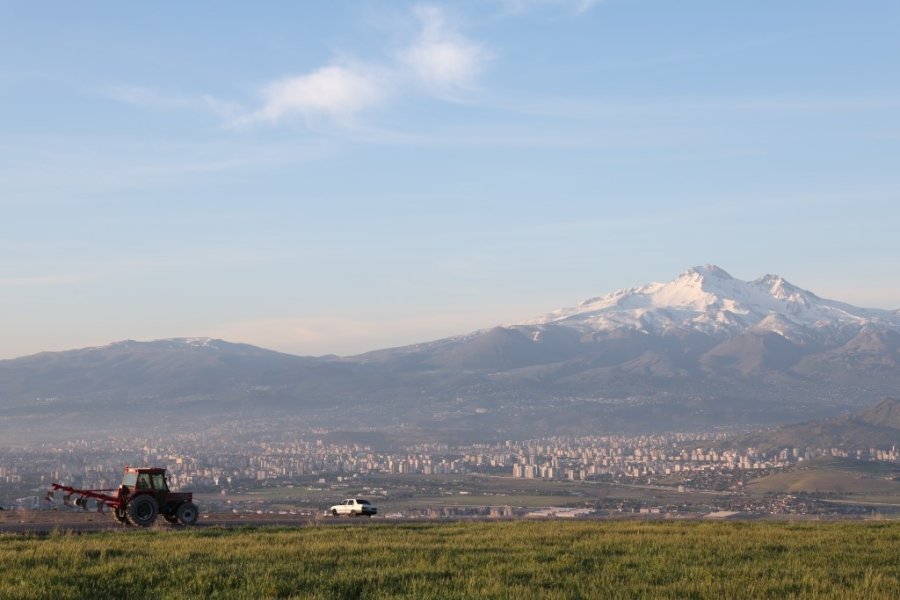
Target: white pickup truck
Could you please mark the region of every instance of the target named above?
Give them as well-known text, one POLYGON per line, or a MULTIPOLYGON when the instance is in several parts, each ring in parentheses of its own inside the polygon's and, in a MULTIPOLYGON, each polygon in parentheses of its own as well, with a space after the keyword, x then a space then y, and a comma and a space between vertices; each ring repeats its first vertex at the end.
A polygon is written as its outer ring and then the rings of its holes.
POLYGON ((367 500, 359 499, 346 499, 340 503, 331 507, 330 511, 333 516, 352 516, 350 517, 363 516, 370 517, 377 513, 377 508, 367 500))

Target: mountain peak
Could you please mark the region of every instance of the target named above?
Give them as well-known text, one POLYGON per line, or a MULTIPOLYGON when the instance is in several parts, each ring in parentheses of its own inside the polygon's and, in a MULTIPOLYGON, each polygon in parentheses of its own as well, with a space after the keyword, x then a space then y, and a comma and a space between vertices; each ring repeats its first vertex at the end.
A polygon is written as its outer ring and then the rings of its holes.
POLYGON ((692 267, 683 273, 682 277, 687 276, 712 277, 727 280, 732 280, 733 278, 730 274, 723 269, 713 264, 706 264, 692 267))
POLYGON ((736 279, 717 265, 707 264, 692 267, 667 283, 652 283, 593 298, 572 308, 557 310, 522 325, 547 325, 552 323, 573 328, 583 332, 602 332, 630 330, 646 333, 657 332, 692 331, 720 337, 739 333, 749 329, 770 330, 795 339, 811 339, 817 337, 846 341, 868 323, 900 329, 900 320, 895 312, 873 309, 865 309, 824 299, 790 283, 778 275, 768 274, 750 282, 736 279))
POLYGON ((819 300, 815 294, 792 284, 779 275, 771 274, 767 274, 755 280, 751 284, 763 290, 778 300, 788 301, 806 306, 810 305, 813 300, 819 300))

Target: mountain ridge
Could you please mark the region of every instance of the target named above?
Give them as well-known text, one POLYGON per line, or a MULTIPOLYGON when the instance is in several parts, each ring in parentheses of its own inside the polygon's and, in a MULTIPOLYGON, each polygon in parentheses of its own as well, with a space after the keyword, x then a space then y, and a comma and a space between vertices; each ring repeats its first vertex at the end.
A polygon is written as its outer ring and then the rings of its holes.
POLYGON ((70 415, 117 414, 154 410, 155 405, 210 419, 250 414, 268 416, 295 415, 337 426, 390 426, 433 427, 505 435, 709 427, 748 427, 832 416, 894 394, 900 386, 900 312, 862 308, 822 298, 772 274, 742 282, 715 265, 690 268, 671 281, 615 291, 522 323, 499 326, 456 336, 351 356, 303 357, 210 338, 171 338, 146 342, 126 340, 107 345, 0 361, 0 429, 26 416, 58 414, 68 405, 70 415))
POLYGON ((768 274, 749 282, 738 280, 716 265, 704 265, 690 268, 671 281, 624 289, 586 300, 573 308, 557 310, 534 319, 510 326, 529 326, 553 324, 564 324, 583 330, 603 331, 622 327, 641 331, 649 329, 656 331, 672 328, 692 328, 711 334, 727 333, 753 326, 760 326, 766 317, 777 315, 784 321, 795 326, 821 328, 826 322, 833 328, 844 326, 883 325, 900 329, 900 314, 896 311, 855 307, 846 303, 824 299, 789 282, 780 276, 768 274))

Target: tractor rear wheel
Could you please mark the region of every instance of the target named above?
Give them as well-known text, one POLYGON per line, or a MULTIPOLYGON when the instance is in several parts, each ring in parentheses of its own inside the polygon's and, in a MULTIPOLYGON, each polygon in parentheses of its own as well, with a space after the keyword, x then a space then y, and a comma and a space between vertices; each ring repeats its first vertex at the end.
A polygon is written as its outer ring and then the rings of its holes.
POLYGON ((158 513, 158 505, 156 501, 152 496, 146 495, 139 495, 130 501, 127 507, 127 511, 130 522, 138 526, 147 527, 153 524, 157 517, 158 513))
POLYGON ((199 511, 196 505, 191 502, 186 502, 177 507, 176 514, 177 520, 183 525, 190 526, 195 524, 199 515, 199 511))

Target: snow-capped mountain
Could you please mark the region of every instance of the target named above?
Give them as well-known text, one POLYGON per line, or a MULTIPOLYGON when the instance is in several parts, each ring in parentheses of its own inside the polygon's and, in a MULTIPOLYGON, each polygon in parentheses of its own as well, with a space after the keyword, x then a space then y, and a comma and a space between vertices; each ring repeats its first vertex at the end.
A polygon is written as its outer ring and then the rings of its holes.
POLYGON ((734 278, 721 268, 713 265, 692 267, 668 283, 652 283, 639 287, 621 290, 585 301, 573 308, 561 309, 522 324, 526 326, 558 325, 584 332, 598 332, 622 329, 662 335, 677 331, 692 331, 724 338, 752 328, 759 332, 771 332, 801 343, 811 336, 823 342, 847 341, 866 327, 900 328, 900 313, 884 310, 859 308, 843 303, 821 298, 788 282, 780 276, 768 274, 749 282, 734 278))
POLYGON ((895 395, 900 387, 900 312, 861 308, 822 298, 771 274, 749 282, 736 279, 717 266, 692 267, 668 283, 654 283, 597 297, 526 322, 350 357, 296 357, 241 344, 205 338, 177 338, 146 342, 126 341, 95 348, 41 354, 0 362, 0 439, 26 431, 45 432, 49 418, 68 426, 79 420, 91 426, 101 414, 104 426, 113 418, 122 425, 175 413, 189 426, 192 419, 296 418, 329 427, 407 426, 467 433, 479 430, 488 435, 545 435, 552 433, 694 428, 705 426, 749 426, 827 417, 895 395))
MULTIPOLYGON (((788 380, 792 385, 806 379, 817 382, 836 376, 855 381, 866 375, 860 367, 889 369, 900 366, 900 312, 855 307, 845 303, 824 299, 773 274, 751 281, 738 280, 716 265, 692 267, 671 281, 622 290, 588 300, 572 308, 560 309, 532 320, 432 342, 365 354, 356 360, 405 369, 413 368, 486 373, 493 382, 529 378, 543 385, 551 383, 555 394, 609 391, 612 381, 617 394, 650 387, 670 389, 674 385, 708 389, 741 378, 788 380)), ((900 382, 899 372, 887 375, 887 380, 900 382)), ((867 388, 880 387, 876 379, 867 384, 867 388)))

